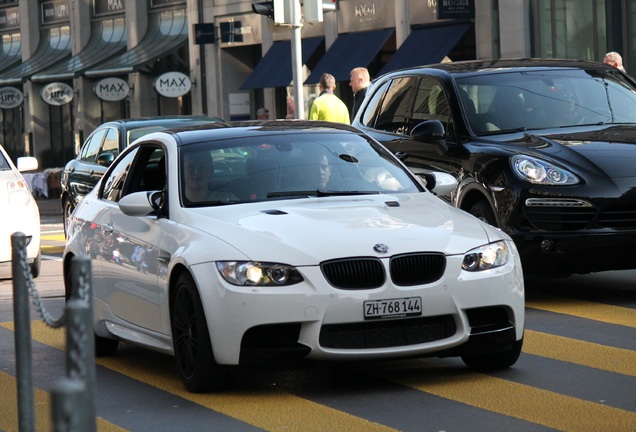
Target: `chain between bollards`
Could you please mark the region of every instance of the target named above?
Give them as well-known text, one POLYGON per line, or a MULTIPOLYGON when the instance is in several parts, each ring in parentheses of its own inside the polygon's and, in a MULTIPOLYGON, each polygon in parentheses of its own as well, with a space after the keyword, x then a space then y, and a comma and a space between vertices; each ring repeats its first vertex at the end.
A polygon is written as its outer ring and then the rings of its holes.
POLYGON ((52 412, 54 432, 96 432, 94 340, 92 325, 93 310, 90 259, 86 257, 74 257, 71 263, 71 296, 65 307, 65 312, 59 319, 53 319, 43 305, 33 282, 26 253, 27 238, 23 233, 17 232, 12 235, 12 272, 14 288, 14 307, 16 370, 18 386, 18 401, 19 431, 24 432, 35 431, 35 421, 32 366, 31 327, 28 299, 30 293, 36 307, 45 323, 51 327, 56 328, 66 325, 66 377, 59 380, 52 390, 52 412))

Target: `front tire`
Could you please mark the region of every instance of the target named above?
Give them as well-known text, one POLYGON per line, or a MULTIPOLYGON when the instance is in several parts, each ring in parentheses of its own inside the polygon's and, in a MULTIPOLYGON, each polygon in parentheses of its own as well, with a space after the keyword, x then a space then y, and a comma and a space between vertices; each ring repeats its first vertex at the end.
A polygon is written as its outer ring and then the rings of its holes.
POLYGON ((515 364, 519 357, 523 346, 523 338, 513 343, 510 349, 504 351, 487 354, 468 356, 463 356, 461 357, 465 364, 470 368, 477 371, 489 371, 501 369, 505 369, 515 364))
POLYGON ((70 222, 71 215, 74 209, 74 206, 70 197, 66 197, 63 202, 63 227, 65 235, 67 235, 68 226, 70 222))
POLYGON ((33 279, 37 278, 40 274, 41 268, 41 252, 38 252, 38 254, 34 261, 29 265, 30 267, 30 271, 33 279))
POLYGON ((235 375, 231 367, 218 366, 214 358, 206 318, 197 288, 192 277, 189 273, 183 273, 177 280, 172 296, 171 315, 171 323, 174 351, 177 362, 177 366, 183 382, 189 392, 198 393, 227 389, 232 383, 235 375))
POLYGON ((472 205, 468 212, 482 221, 491 225, 497 227, 497 221, 493 211, 487 201, 478 201, 472 205))

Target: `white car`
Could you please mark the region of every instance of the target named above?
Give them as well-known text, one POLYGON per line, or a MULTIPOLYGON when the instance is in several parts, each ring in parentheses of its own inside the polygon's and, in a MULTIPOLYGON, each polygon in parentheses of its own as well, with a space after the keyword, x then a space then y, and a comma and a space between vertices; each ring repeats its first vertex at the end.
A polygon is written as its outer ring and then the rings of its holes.
POLYGON ((0 277, 5 278, 12 276, 12 247, 11 236, 18 231, 27 236, 27 258, 33 278, 39 277, 41 258, 40 251, 40 215, 38 207, 21 172, 34 170, 38 169, 38 160, 33 157, 17 157, 17 168, 12 162, 5 150, 0 145, 0 206, 2 210, 0 214, 0 277))
POLYGON ((385 148, 353 127, 324 122, 292 121, 220 123, 146 135, 124 151, 72 214, 63 260, 68 297, 72 291, 70 279, 75 256, 91 256, 97 355, 113 354, 120 340, 174 355, 185 387, 193 393, 221 389, 230 384, 235 366, 282 359, 344 360, 349 361, 420 356, 460 356, 469 367, 480 369, 507 368, 517 361, 522 347, 524 328, 524 281, 516 247, 505 233, 448 204, 434 195, 450 193, 457 184, 445 174, 427 175, 428 187, 385 148))

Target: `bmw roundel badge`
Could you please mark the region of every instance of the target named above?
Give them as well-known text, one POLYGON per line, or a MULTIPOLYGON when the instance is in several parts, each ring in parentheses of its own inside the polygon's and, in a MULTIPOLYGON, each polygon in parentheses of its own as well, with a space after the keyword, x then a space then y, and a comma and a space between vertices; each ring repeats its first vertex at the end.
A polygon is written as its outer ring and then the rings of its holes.
POLYGON ((387 245, 379 243, 380 244, 375 244, 373 247, 374 250, 379 253, 385 254, 388 252, 389 248, 387 245))

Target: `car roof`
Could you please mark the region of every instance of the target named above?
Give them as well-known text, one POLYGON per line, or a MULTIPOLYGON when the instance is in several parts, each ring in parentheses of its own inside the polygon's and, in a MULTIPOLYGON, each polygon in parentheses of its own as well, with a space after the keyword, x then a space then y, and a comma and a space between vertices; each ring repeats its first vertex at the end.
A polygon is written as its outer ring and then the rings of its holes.
POLYGON ((178 137, 177 142, 182 145, 212 140, 233 138, 254 137, 256 132, 261 136, 286 134, 291 133, 354 133, 358 135, 364 135, 360 130, 348 124, 309 120, 252 120, 248 121, 236 121, 209 123, 181 128, 163 132, 172 134, 178 137))
POLYGON ((185 115, 177 115, 173 116, 165 116, 145 117, 124 119, 109 121, 103 124, 102 126, 116 125, 124 128, 128 130, 160 125, 171 128, 178 127, 182 125, 198 124, 224 121, 220 118, 198 115, 197 116, 185 115))
POLYGON ((494 72, 508 72, 514 70, 524 70, 533 69, 537 70, 558 69, 596 69, 617 70, 611 66, 599 62, 591 61, 568 59, 519 58, 519 59, 474 60, 442 63, 402 69, 397 71, 390 72, 384 75, 396 73, 416 73, 423 70, 429 70, 433 69, 443 71, 453 75, 476 74, 481 74, 485 71, 494 72))

